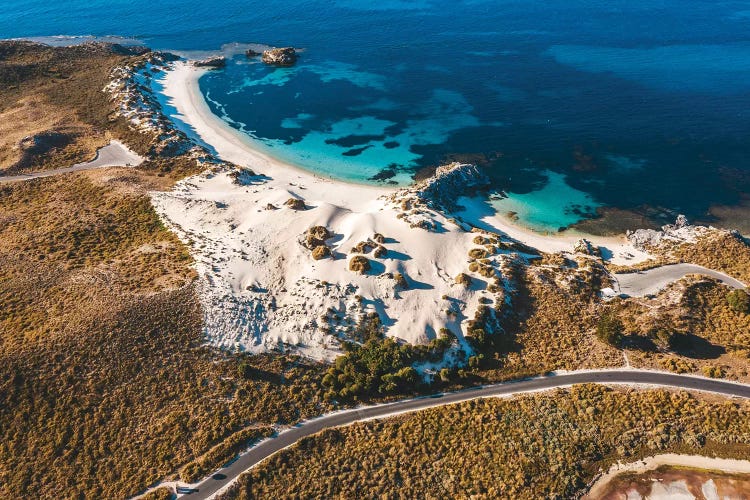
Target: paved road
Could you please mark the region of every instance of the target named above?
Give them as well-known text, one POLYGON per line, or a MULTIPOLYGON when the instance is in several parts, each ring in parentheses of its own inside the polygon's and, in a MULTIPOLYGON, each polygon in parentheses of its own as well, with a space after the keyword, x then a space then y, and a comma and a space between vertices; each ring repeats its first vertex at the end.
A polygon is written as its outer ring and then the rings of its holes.
POLYGON ((723 273, 706 268, 702 266, 691 264, 673 264, 633 273, 618 273, 614 274, 619 286, 619 290, 615 287, 617 293, 635 297, 655 294, 669 284, 689 274, 698 274, 715 278, 731 287, 741 289, 747 287, 743 283, 723 273))
POLYGON ((183 496, 187 500, 207 499, 232 482, 241 474, 275 453, 293 444, 302 438, 319 432, 325 429, 347 425, 358 421, 387 416, 395 413, 415 411, 485 397, 500 396, 551 389, 584 383, 617 384, 645 384, 674 387, 682 389, 716 393, 750 399, 750 385, 739 384, 723 381, 661 372, 634 370, 605 370, 601 371, 584 371, 485 386, 456 392, 339 412, 308 421, 281 433, 274 438, 262 442, 228 466, 217 471, 216 479, 211 477, 194 486, 192 492, 183 496))
POLYGON ((113 139, 109 144, 103 147, 98 150, 96 156, 92 161, 80 163, 67 167, 25 174, 9 176, 4 176, 0 175, 0 183, 20 181, 63 174, 68 173, 99 168, 119 166, 135 166, 141 163, 143 160, 140 156, 130 150, 122 143, 113 139))

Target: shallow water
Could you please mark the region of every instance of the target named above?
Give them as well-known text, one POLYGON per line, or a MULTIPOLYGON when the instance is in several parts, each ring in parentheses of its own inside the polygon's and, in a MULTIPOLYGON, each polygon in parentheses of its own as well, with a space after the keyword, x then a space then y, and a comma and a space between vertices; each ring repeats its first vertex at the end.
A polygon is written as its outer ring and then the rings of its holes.
POLYGON ((166 2, 69 0, 58 4, 36 0, 9 0, 0 16, 0 33, 4 36, 67 35, 119 35, 137 38, 158 49, 211 50, 232 42, 256 42, 304 47, 299 64, 292 69, 272 69, 238 54, 225 69, 206 76, 200 84, 214 111, 235 126, 256 137, 271 154, 325 175, 363 182, 408 182, 417 169, 456 158, 480 162, 509 198, 496 204, 500 210, 516 211, 521 221, 539 230, 555 231, 590 215, 598 207, 617 207, 668 219, 678 212, 703 219, 712 205, 736 205, 747 199, 750 191, 750 1, 571 1, 469 0, 461 2, 439 0, 230 2, 166 2))

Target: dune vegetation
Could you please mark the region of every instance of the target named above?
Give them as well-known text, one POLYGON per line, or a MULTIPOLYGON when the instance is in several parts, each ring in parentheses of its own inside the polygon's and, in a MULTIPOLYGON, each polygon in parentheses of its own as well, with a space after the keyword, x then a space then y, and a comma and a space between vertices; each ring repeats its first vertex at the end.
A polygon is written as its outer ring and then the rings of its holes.
POLYGON ((144 193, 135 193, 132 179, 124 189, 110 177, 76 175, 6 185, 0 188, 0 263, 0 446, 0 496, 113 497, 127 496, 193 462, 182 472, 191 479, 216 467, 273 425, 290 423, 325 411, 319 381, 322 368, 293 358, 278 356, 241 357, 202 347, 201 315, 187 249, 161 223, 144 193))

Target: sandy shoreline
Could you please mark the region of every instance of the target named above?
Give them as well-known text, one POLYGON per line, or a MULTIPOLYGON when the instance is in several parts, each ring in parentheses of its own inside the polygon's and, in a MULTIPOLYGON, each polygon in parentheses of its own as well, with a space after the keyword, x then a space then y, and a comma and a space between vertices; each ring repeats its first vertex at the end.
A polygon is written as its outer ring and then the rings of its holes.
POLYGON ((321 176, 303 168, 287 163, 261 152, 251 138, 231 126, 212 112, 200 90, 199 79, 210 70, 203 68, 197 68, 185 62, 176 62, 166 74, 163 81, 164 89, 163 94, 172 100, 172 104, 180 111, 179 118, 193 128, 194 132, 205 142, 214 148, 221 159, 252 168, 265 175, 280 174, 297 178, 306 181, 313 179, 318 182, 325 182, 333 184, 351 185, 370 190, 374 194, 382 194, 394 191, 394 188, 336 180, 321 176))
MULTIPOLYGON (((276 178, 283 178, 289 182, 324 183, 338 192, 328 194, 333 200, 343 191, 354 190, 370 198, 394 192, 396 188, 331 179, 274 158, 258 150, 252 139, 232 127, 212 112, 199 89, 199 79, 208 70, 196 68, 185 62, 177 62, 167 73, 163 81, 165 94, 180 113, 179 118, 190 126, 202 140, 213 147, 222 159, 252 168, 260 173, 276 178)), ((624 237, 598 237, 575 232, 558 235, 540 234, 511 221, 503 214, 488 210, 488 200, 481 198, 462 198, 460 203, 467 211, 458 214, 474 225, 503 233, 516 240, 545 252, 572 251, 573 246, 581 237, 590 240, 594 245, 604 247, 611 255, 612 262, 619 264, 634 263, 648 259, 648 255, 633 248, 624 237)))
MULTIPOLYGON (((338 338, 348 338, 364 314, 376 312, 387 335, 413 343, 426 343, 446 327, 457 335, 464 348, 463 334, 480 305, 504 301, 514 288, 504 268, 521 255, 505 250, 489 255, 486 264, 496 268, 496 279, 475 273, 467 286, 456 279, 468 271, 475 237, 466 223, 546 252, 572 251, 577 236, 544 236, 508 223, 481 196, 457 200, 465 210, 450 214, 413 205, 414 188, 398 188, 351 183, 325 178, 259 152, 252 138, 235 129, 211 112, 197 84, 205 71, 182 61, 174 63, 162 79, 163 93, 183 123, 222 160, 253 170, 262 177, 250 177, 239 181, 231 172, 206 173, 181 180, 171 192, 151 193, 155 208, 172 229, 192 248, 200 278, 206 341, 220 348, 260 352, 289 346, 316 359, 331 359, 338 354, 338 338), (325 240, 330 255, 315 260, 304 240, 309 229, 322 225, 331 235, 325 240), (367 260, 369 268, 359 271, 351 269, 353 257, 367 260), (303 206, 295 209, 288 204, 295 200, 303 206)), ((606 245, 605 255, 615 262, 634 262, 646 257, 623 240, 591 238, 595 245, 606 245)))
POLYGON ((464 314, 473 314, 480 300, 487 300, 488 292, 479 283, 469 289, 456 284, 453 277, 464 271, 474 235, 440 214, 432 214, 443 229, 437 233, 414 227, 399 217, 401 210, 387 199, 396 189, 334 181, 281 162, 254 149, 251 139, 231 127, 210 111, 197 84, 203 72, 178 61, 163 80, 164 92, 184 123, 223 160, 246 167, 265 177, 242 183, 234 182, 228 173, 195 176, 179 182, 172 192, 151 194, 156 209, 184 241, 191 242, 203 284, 202 299, 206 313, 206 336, 214 346, 258 352, 276 348, 281 342, 317 359, 329 359, 337 354, 337 335, 348 335, 364 312, 377 312, 389 335, 414 343, 424 342, 445 326, 459 333, 464 314), (327 228, 333 236, 326 241, 333 257, 314 260, 302 241, 306 232, 317 225, 327 228), (364 253, 372 268, 362 274, 349 269, 353 248, 381 235, 384 255, 377 257, 370 251, 364 253), (295 210, 286 205, 290 199, 303 200, 305 209, 295 210), (405 289, 398 284, 397 275, 403 276, 409 286, 405 289))

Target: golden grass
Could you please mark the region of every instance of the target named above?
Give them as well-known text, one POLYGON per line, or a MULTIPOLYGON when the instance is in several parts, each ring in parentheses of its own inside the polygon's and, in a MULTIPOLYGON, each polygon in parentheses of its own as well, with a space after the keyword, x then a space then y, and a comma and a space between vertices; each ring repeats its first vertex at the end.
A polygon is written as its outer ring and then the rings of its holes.
POLYGON ((585 491, 597 472, 621 458, 633 461, 653 453, 685 452, 746 459, 750 450, 750 403, 733 401, 715 402, 701 397, 661 390, 639 391, 618 391, 596 386, 579 386, 568 390, 519 397, 509 400, 487 399, 432 409, 379 421, 355 424, 344 428, 330 430, 303 440, 293 447, 278 454, 246 474, 223 499, 243 499, 278 497, 305 498, 357 498, 363 495, 374 498, 575 498, 585 491))
POLYGON ((102 147, 113 134, 137 148, 140 142, 153 140, 129 130, 123 119, 115 119, 112 114, 113 109, 108 96, 103 90, 108 81, 111 68, 132 59, 105 46, 50 47, 24 42, 0 41, 0 140, 0 173, 7 174, 64 167, 93 158, 97 148, 102 147), (28 143, 21 144, 21 140, 28 136, 40 136, 37 147, 28 149, 28 143))
POLYGON ((201 311, 192 282, 194 274, 186 248, 160 222, 141 187, 165 182, 162 178, 132 171, 133 178, 123 183, 117 171, 55 177, 3 186, 0 204, 0 322, 0 452, 0 497, 122 497, 130 495, 198 458, 201 470, 208 470, 242 445, 242 429, 290 422, 326 411, 319 382, 323 368, 290 358, 258 356, 245 361, 258 368, 247 377, 238 374, 239 357, 202 347, 201 311), (199 459, 208 450, 234 434, 234 447, 223 448, 199 459))
POLYGON ((729 378, 747 380, 750 373, 750 315, 737 312, 730 307, 727 300, 728 288, 710 279, 695 277, 673 284, 653 299, 630 299, 626 301, 615 301, 612 305, 625 326, 625 333, 634 342, 647 347, 627 349, 632 366, 665 369, 679 373, 690 373, 716 375, 729 378), (659 335, 671 335, 691 339, 687 345, 675 348, 665 346, 659 335))

